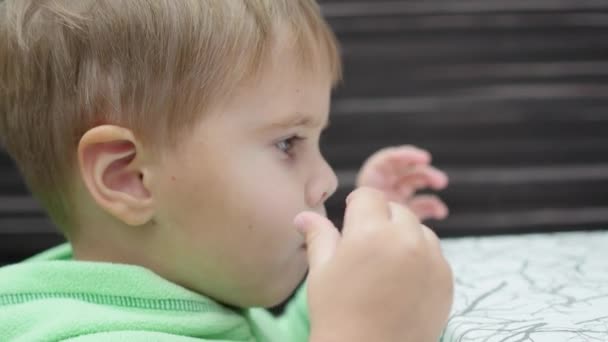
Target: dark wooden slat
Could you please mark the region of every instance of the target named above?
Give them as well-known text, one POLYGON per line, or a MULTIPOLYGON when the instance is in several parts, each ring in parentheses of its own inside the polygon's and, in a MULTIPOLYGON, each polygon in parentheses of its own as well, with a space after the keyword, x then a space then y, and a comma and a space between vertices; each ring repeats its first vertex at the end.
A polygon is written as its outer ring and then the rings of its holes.
POLYGON ((361 16, 337 17, 329 18, 332 27, 338 36, 357 34, 367 35, 385 33, 427 33, 432 32, 436 33, 443 32, 451 33, 458 32, 477 32, 481 31, 488 32, 508 29, 520 32, 527 30, 584 29, 605 29, 608 25, 608 13, 594 11, 574 13, 566 11, 550 11, 537 13, 490 13, 482 15, 476 14, 435 14, 412 16, 408 16, 392 13, 379 16, 361 16))
POLYGON ((608 139, 591 139, 587 140, 577 139, 562 140, 558 143, 554 141, 541 141, 530 139, 519 141, 495 141, 491 144, 477 141, 461 142, 453 140, 434 141, 432 132, 429 132, 429 139, 406 139, 407 137, 388 138, 378 142, 368 142, 347 144, 326 148, 325 154, 331 165, 340 168, 352 168, 359 167, 370 154, 388 145, 397 145, 405 142, 426 148, 433 153, 433 157, 436 165, 443 168, 450 167, 465 167, 474 165, 483 166, 500 166, 507 167, 515 165, 521 166, 540 165, 554 165, 572 162, 581 163, 605 163, 608 150, 608 139))
MULTIPOLYGON (((414 96, 364 97, 342 98, 332 103, 333 113, 339 114, 364 113, 408 113, 422 111, 429 112, 449 109, 462 113, 464 108, 484 109, 502 110, 501 104, 509 108, 529 111, 541 109, 547 110, 547 106, 555 111, 562 112, 566 109, 574 109, 570 112, 577 112, 578 106, 603 106, 608 105, 608 100, 605 95, 608 85, 585 84, 529 85, 511 85, 507 84, 480 88, 469 88, 464 91, 414 96)), ((475 112, 470 109, 465 112, 475 112)))
POLYGON ((327 143, 335 143, 347 141, 352 141, 355 136, 360 142, 381 140, 391 137, 420 140, 429 137, 429 133, 436 134, 432 138, 436 141, 467 141, 488 142, 504 140, 522 139, 534 141, 550 140, 555 141, 561 139, 568 141, 575 138, 601 139, 607 137, 605 133, 608 129, 608 121, 586 122, 582 120, 556 121, 526 120, 507 122, 476 122, 464 121, 459 124, 428 122, 417 122, 406 116, 396 115, 391 116, 373 115, 346 118, 333 120, 334 129, 328 132, 325 141, 327 143), (335 134, 332 138, 331 133, 337 133, 341 130, 350 134, 335 134))
POLYGON ((601 0, 512 0, 508 1, 496 0, 427 1, 422 0, 412 1, 381 1, 323 0, 321 2, 324 15, 329 18, 342 17, 388 15, 398 14, 415 15, 424 15, 442 13, 448 14, 461 13, 473 13, 478 14, 508 12, 528 13, 532 12, 561 10, 570 11, 598 11, 607 10, 608 6, 605 1, 601 0))
POLYGON ((391 35, 385 34, 381 36, 373 35, 362 37, 356 35, 352 37, 346 36, 341 37, 343 54, 347 60, 352 59, 374 58, 382 61, 423 62, 427 63, 440 61, 453 63, 463 61, 482 61, 490 59, 499 60, 536 60, 539 56, 546 60, 553 60, 556 56, 563 57, 578 56, 587 60, 605 56, 605 48, 607 44, 604 39, 606 30, 578 30, 567 30, 552 33, 540 30, 536 32, 531 32, 524 34, 510 31, 504 32, 482 32, 477 35, 472 35, 465 32, 455 32, 443 34, 430 33, 426 34, 417 33, 409 35, 398 33, 391 35), (560 55, 551 54, 556 52, 560 55))
POLYGON ((42 210, 39 204, 29 195, 24 193, 19 195, 10 196, 0 192, 0 217, 22 215, 20 216, 42 215, 42 210))
POLYGON ((493 90, 506 96, 509 92, 516 93, 520 90, 529 90, 531 98, 535 93, 546 94, 554 90, 558 95, 570 90, 566 96, 574 99, 589 98, 596 88, 600 92, 608 81, 608 64, 597 62, 556 63, 564 72, 551 72, 551 63, 536 63, 524 66, 519 63, 474 64, 470 63, 441 68, 423 65, 415 68, 397 68, 396 63, 385 62, 383 66, 376 66, 366 62, 354 62, 346 65, 346 70, 355 69, 364 71, 350 73, 343 86, 336 91, 335 98, 369 97, 373 96, 392 97, 403 97, 426 96, 430 94, 444 94, 448 98, 460 94, 470 97, 478 92, 481 100, 487 100, 489 90, 493 90), (581 89, 589 89, 592 93, 587 96, 579 94, 581 89), (586 65, 594 68, 584 69, 575 65, 586 65))

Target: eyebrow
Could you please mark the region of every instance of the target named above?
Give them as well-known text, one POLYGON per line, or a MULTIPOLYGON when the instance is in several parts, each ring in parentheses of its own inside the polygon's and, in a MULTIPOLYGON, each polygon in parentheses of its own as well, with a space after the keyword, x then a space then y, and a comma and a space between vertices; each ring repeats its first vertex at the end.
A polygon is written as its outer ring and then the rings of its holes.
MULTIPOLYGON (((300 126, 305 126, 312 127, 321 126, 321 123, 314 119, 314 116, 309 114, 300 112, 293 113, 294 114, 282 119, 281 121, 274 122, 269 125, 270 128, 282 129, 300 126)), ((326 122, 322 126, 323 129, 326 129, 330 124, 329 117, 326 122)))

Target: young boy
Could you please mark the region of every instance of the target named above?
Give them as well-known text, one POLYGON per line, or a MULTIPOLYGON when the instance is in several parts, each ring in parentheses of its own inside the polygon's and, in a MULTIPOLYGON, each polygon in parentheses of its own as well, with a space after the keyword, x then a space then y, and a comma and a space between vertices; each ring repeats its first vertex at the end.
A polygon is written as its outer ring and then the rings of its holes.
POLYGON ((340 79, 340 64, 335 41, 313 0, 54 0, 6 0, 0 3, 0 142, 13 157, 29 187, 70 242, 26 261, 0 270, 0 341, 436 341, 445 323, 452 301, 452 277, 436 238, 402 202, 421 218, 446 216, 446 208, 438 198, 411 196, 420 187, 444 188, 446 176, 429 165, 429 154, 411 147, 393 148, 378 152, 366 162, 357 182, 362 187, 350 194, 341 234, 325 217, 324 203, 337 187, 336 177, 319 152, 319 136, 328 123, 331 87, 340 79), (307 285, 277 320, 260 308, 280 304, 296 288, 308 270, 307 285))

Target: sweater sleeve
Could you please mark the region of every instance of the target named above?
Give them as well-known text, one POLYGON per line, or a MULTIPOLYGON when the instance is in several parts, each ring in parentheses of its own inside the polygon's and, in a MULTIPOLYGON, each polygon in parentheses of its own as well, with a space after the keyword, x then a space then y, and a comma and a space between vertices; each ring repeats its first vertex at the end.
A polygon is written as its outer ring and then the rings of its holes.
POLYGON ((279 323, 282 327, 290 336, 290 342, 308 342, 310 331, 310 327, 306 291, 306 287, 304 284, 298 291, 294 298, 290 302, 287 306, 283 314, 279 319, 279 323))
POLYGON ((117 341, 140 342, 209 342, 236 342, 231 340, 217 339, 210 340, 208 339, 201 339, 192 337, 180 336, 159 332, 147 331, 116 331, 110 332, 88 334, 62 340, 66 342, 98 342, 117 341))

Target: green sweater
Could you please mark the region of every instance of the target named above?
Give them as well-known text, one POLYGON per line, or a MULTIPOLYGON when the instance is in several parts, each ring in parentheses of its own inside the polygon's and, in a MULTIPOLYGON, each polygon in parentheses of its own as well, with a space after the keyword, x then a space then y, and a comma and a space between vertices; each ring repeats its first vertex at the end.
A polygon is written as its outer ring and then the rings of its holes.
POLYGON ((308 340, 309 326, 306 305, 305 291, 301 289, 296 297, 288 306, 284 315, 277 319, 264 310, 257 308, 235 311, 166 280, 147 269, 137 266, 106 263, 74 261, 69 245, 63 245, 47 251, 21 263, 0 268, 0 341, 130 341, 209 341, 304 342, 308 340))

